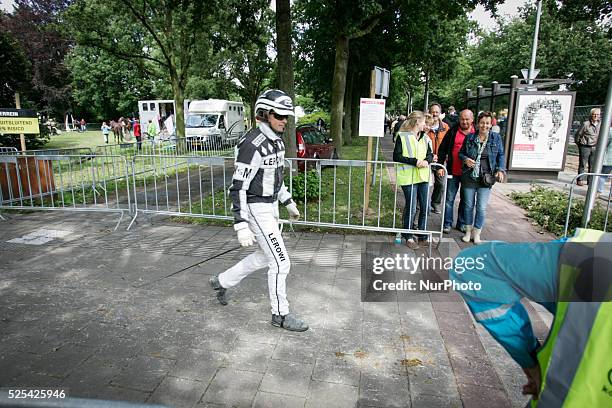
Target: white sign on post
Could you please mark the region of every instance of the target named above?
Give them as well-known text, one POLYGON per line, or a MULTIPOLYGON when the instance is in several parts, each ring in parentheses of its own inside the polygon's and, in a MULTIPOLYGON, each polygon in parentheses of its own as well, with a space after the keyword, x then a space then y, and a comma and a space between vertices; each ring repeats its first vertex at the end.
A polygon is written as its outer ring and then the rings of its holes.
POLYGON ((389 97, 389 91, 390 71, 383 68, 375 67, 375 94, 380 95, 384 97, 389 97))
POLYGON ((360 105, 359 128, 359 136, 384 137, 385 103, 385 99, 364 98, 360 98, 360 105))

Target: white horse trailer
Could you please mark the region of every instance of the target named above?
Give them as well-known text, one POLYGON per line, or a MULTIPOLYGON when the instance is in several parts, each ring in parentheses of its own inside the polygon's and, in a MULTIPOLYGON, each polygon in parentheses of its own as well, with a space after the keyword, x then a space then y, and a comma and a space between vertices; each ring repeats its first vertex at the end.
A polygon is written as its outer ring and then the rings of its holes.
MULTIPOLYGON (((176 127, 174 117, 175 119, 175 107, 174 100, 144 100, 138 102, 140 122, 144 132, 150 120, 155 123, 159 132, 166 126, 166 122, 169 117, 172 117, 172 129, 167 129, 173 134, 176 127)), ((185 99, 184 104, 184 117, 187 118, 187 114, 190 101, 185 99)))
POLYGON ((214 99, 206 100, 194 100, 190 102, 188 112, 186 116, 186 137, 194 147, 203 147, 220 148, 235 145, 239 139, 245 133, 244 112, 244 106, 242 102, 214 99))

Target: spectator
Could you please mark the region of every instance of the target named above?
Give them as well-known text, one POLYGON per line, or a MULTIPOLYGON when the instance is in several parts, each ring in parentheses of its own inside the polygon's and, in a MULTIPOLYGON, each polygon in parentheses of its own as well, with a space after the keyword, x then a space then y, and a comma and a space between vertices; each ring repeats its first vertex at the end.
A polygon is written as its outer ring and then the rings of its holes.
POLYGON ((157 128, 155 124, 150 118, 148 123, 147 130, 147 134, 149 138, 155 138, 155 137, 157 134, 157 128))
MULTIPOLYGON (((575 139, 576 144, 579 150, 579 159, 578 174, 585 172, 585 168, 588 169, 587 173, 592 173, 595 156, 595 149, 597 144, 600 127, 601 110, 598 108, 593 108, 590 112, 590 116, 589 120, 584 122, 576 134, 575 139)), ((580 186, 585 186, 584 177, 580 177, 576 183, 580 186)), ((588 176, 587 180, 590 182, 592 176, 588 176)))
POLYGON ((80 121, 80 130, 81 132, 85 132, 86 130, 86 123, 83 117, 80 121))
MULTIPOLYGON (((431 140, 433 156, 433 163, 438 163, 438 150, 445 136, 449 130, 449 126, 440 119, 441 111, 441 106, 437 103, 432 103, 429 108, 429 112, 433 119, 433 123, 428 132, 429 139, 431 140)), ((431 211, 436 214, 441 214, 440 210, 444 180, 444 176, 440 176, 438 173, 437 168, 432 167, 434 178, 434 186, 431 201, 431 211)))
MULTIPOLYGON (((416 212, 417 199, 422 210, 427 208, 429 173, 429 165, 433 157, 428 139, 423 130, 425 126, 425 117, 422 111, 413 111, 400 127, 393 154, 393 160, 403 164, 397 166, 397 182, 402 188, 404 194, 405 202, 403 217, 403 229, 412 229, 412 221, 416 212)), ((419 248, 415 238, 423 238, 410 233, 403 233, 402 235, 410 249, 419 248)), ((424 231, 427 211, 419 211, 418 229, 424 231)))
POLYGON ((393 138, 394 144, 396 141, 398 132, 400 131, 400 128, 405 120, 406 120, 406 116, 404 115, 400 115, 392 130, 393 134, 393 138))
POLYGON ((105 121, 102 123, 101 130, 106 144, 108 144, 108 140, 110 129, 111 131, 110 125, 109 127, 105 121))
MULTIPOLYGON (((464 232, 464 204, 460 188, 461 182, 462 169, 461 162, 458 156, 461 147, 465 138, 468 134, 473 133, 473 114, 470 110, 466 109, 460 112, 458 124, 451 128, 442 141, 438 151, 438 163, 446 165, 448 173, 447 188, 445 200, 445 212, 443 230, 444 233, 449 233, 453 222, 454 203, 457 192, 460 191, 460 199, 456 227, 460 231, 464 232)), ((444 171, 439 168, 438 173, 439 176, 444 176, 444 171)))
MULTIPOLYGON (((605 154, 601 172, 603 174, 610 174, 612 171, 612 127, 609 132, 607 147, 605 154)), ((604 193, 604 188, 605 184, 609 184, 610 178, 600 177, 597 190, 598 194, 604 193)), ((610 196, 608 193, 608 197, 610 196)))
POLYGON ((469 243, 472 236, 475 244, 480 244, 480 234, 485 221, 487 204, 493 184, 497 181, 503 181, 505 172, 505 165, 504 148, 500 135, 490 131, 492 117, 490 112, 482 112, 477 119, 478 131, 470 134, 466 137, 459 152, 459 158, 463 164, 461 182, 461 188, 463 193, 464 205, 465 234, 461 241, 469 243))
POLYGON ((137 149, 141 151, 142 141, 141 128, 140 123, 138 119, 134 119, 133 126, 133 132, 136 139, 137 145, 137 149))
POLYGON ((457 266, 449 270, 449 277, 456 285, 474 317, 523 369, 528 381, 523 387, 522 393, 534 397, 528 407, 610 407, 610 384, 612 375, 610 359, 610 339, 612 335, 612 303, 610 299, 610 269, 612 253, 609 249, 612 234, 594 230, 577 229, 575 235, 567 241, 519 243, 492 242, 460 251, 456 259, 473 260, 483 266, 474 268, 461 268, 457 266), (534 335, 529 315, 522 303, 537 302, 555 316, 543 346, 534 335), (471 290, 478 285, 481 290, 471 290))
POLYGON ((447 112, 449 113, 444 117, 444 121, 448 126, 450 128, 452 128, 456 126, 460 119, 456 112, 455 107, 451 105, 450 107, 449 105, 447 112))

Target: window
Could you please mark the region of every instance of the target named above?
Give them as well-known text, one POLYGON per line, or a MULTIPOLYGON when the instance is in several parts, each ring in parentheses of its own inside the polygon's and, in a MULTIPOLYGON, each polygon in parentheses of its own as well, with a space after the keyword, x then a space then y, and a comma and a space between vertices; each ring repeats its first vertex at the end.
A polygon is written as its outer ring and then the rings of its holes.
POLYGON ((155 103, 151 102, 149 105, 150 107, 150 111, 155 111, 155 103))
POLYGON ((144 111, 148 111, 148 106, 146 102, 144 103, 142 103, 142 110, 144 111))

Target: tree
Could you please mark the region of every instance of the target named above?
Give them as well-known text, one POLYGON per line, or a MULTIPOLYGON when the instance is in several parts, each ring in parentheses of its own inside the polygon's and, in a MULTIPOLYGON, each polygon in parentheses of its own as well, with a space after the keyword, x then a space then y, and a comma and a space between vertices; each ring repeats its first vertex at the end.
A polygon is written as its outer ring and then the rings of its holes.
POLYGON ((65 110, 69 108, 71 92, 69 72, 63 63, 64 58, 71 45, 71 41, 61 33, 58 27, 61 22, 61 13, 68 6, 69 0, 16 0, 14 12, 2 18, 2 30, 9 32, 20 44, 31 67, 30 85, 24 96, 25 100, 29 101, 32 108, 40 110, 46 110, 48 114, 63 114, 65 110))
POLYGON ((0 56, 2 60, 2 65, 0 65, 0 78, 2 78, 0 84, 0 107, 10 107, 14 106, 15 100, 15 92, 22 92, 29 85, 30 77, 30 64, 20 44, 7 32, 0 32, 0 56))
MULTIPOLYGON (((276 0, 277 53, 278 79, 278 87, 285 92, 295 101, 294 73, 293 68, 292 41, 290 2, 289 0, 276 0)), ((296 139, 296 122, 294 117, 289 117, 286 130, 284 135, 287 148, 285 153, 287 157, 295 157, 297 152, 296 139)))
POLYGON ((79 44, 101 49, 114 56, 136 64, 151 75, 161 77, 169 80, 172 90, 175 107, 175 119, 177 135, 183 138, 185 134, 183 105, 185 97, 185 91, 196 46, 211 41, 213 33, 217 26, 214 10, 221 6, 214 1, 179 0, 78 0, 66 11, 65 16, 69 31, 79 44), (130 36, 129 41, 125 41, 126 32, 130 36))
POLYGON ((77 45, 66 58, 66 64, 72 75, 72 96, 77 105, 86 110, 91 121, 101 121, 116 118, 138 112, 137 104, 139 100, 153 98, 152 83, 142 71, 128 61, 117 58, 105 51, 95 48, 77 45))

